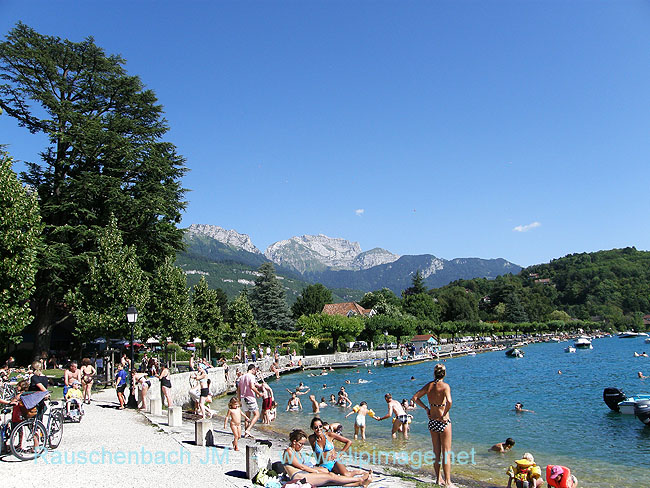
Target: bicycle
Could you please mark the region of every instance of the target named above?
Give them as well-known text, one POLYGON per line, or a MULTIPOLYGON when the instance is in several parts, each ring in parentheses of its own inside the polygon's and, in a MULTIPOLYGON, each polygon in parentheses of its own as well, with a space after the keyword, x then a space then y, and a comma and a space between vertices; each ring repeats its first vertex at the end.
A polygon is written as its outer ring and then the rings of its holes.
POLYGON ((42 421, 45 410, 45 401, 38 404, 37 416, 24 420, 17 425, 12 429, 10 437, 10 447, 12 454, 22 460, 31 460, 43 454, 46 449, 55 449, 59 446, 62 439, 63 431, 64 416, 62 407, 53 408, 59 405, 59 402, 53 401, 49 401, 49 408, 47 412, 48 419, 47 426, 42 421))
POLYGON ((10 451, 9 441, 11 433, 11 428, 12 424, 11 420, 11 416, 13 409, 12 407, 4 407, 0 412, 2 415, 2 419, 0 422, 0 454, 4 454, 10 451))

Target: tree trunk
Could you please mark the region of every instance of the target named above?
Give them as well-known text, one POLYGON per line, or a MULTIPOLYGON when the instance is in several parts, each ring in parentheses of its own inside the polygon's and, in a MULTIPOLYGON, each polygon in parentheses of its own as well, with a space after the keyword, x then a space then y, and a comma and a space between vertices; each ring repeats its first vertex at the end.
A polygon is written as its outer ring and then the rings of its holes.
POLYGON ((55 323, 55 308, 49 298, 36 300, 35 316, 34 325, 35 323, 33 353, 32 355, 34 360, 39 359, 43 351, 49 354, 51 340, 51 336, 55 323))

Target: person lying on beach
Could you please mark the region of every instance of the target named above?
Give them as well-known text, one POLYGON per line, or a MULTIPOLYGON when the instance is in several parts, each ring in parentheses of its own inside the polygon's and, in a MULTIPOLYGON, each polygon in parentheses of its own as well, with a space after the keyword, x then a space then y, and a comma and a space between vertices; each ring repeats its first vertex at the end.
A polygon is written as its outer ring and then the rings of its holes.
POLYGON ((324 467, 329 471, 346 477, 366 474, 364 470, 349 470, 343 463, 338 460, 339 456, 336 452, 333 441, 339 441, 345 445, 340 452, 346 452, 352 444, 352 441, 334 432, 326 432, 322 420, 318 417, 314 417, 311 422, 311 427, 314 432, 308 439, 318 462, 318 465, 324 467))
POLYGON ((507 438, 504 442, 493 445, 490 449, 490 451, 494 451, 496 452, 503 453, 509 450, 515 445, 515 441, 511 438, 507 438))
POLYGON ((307 441, 307 434, 303 431, 298 429, 291 432, 289 438, 289 445, 283 453, 283 457, 282 462, 290 481, 304 480, 313 486, 339 485, 348 486, 368 486, 372 481, 372 471, 364 473, 360 476, 351 475, 347 476, 328 471, 327 468, 320 466, 315 466, 313 457, 307 455, 304 451, 304 445, 307 441))

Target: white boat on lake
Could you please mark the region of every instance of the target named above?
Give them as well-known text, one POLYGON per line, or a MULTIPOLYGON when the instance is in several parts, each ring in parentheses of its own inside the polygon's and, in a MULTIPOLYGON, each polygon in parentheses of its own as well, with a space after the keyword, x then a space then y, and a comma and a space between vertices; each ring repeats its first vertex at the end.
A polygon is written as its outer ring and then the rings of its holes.
POLYGON ((593 349, 592 343, 590 338, 586 336, 582 336, 574 340, 574 344, 575 348, 588 349, 593 349))
POLYGON ((574 353, 576 352, 576 348, 572 346, 568 346, 563 350, 567 353, 574 353))
POLYGON ((622 332, 618 334, 619 339, 620 338, 633 338, 643 336, 648 336, 648 334, 646 333, 642 333, 630 331, 625 331, 627 332, 622 332))

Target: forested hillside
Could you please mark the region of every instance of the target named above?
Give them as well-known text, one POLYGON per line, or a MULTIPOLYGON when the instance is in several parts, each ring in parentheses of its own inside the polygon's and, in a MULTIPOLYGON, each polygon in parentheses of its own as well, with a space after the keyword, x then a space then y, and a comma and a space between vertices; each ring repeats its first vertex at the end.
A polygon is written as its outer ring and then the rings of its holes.
POLYGON ((573 318, 603 320, 615 325, 641 326, 642 316, 650 312, 650 253, 630 248, 568 255, 545 264, 535 265, 524 269, 517 275, 502 276, 490 281, 484 279, 460 280, 430 292, 443 299, 458 287, 464 288, 468 299, 478 304, 480 318, 484 320, 509 320, 514 322, 548 320, 551 313, 556 313, 554 318, 561 319, 563 311, 573 318))

